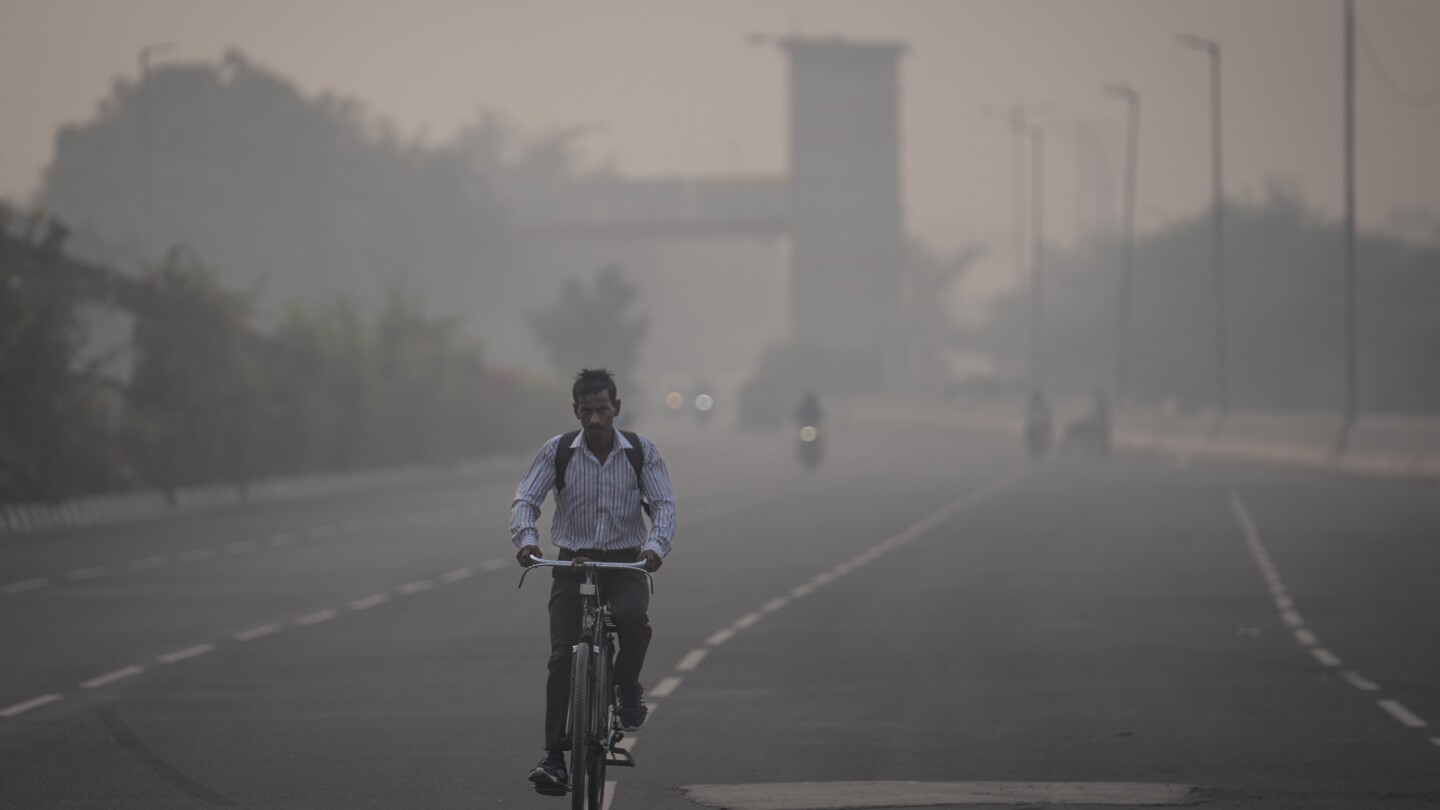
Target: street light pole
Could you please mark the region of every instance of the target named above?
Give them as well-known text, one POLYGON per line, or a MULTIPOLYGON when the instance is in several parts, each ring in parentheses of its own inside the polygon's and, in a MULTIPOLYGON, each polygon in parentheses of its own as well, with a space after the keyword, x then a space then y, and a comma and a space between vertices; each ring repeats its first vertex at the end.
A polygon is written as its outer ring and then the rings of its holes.
POLYGON ((1344 241, 1345 266, 1346 384, 1346 412, 1338 447, 1342 453, 1346 448, 1349 433, 1358 417, 1358 360, 1356 282, 1356 202, 1355 179, 1355 20, 1353 0, 1344 0, 1344 159, 1345 226, 1344 241))
POLYGON ((1103 92, 1126 102, 1128 110, 1127 125, 1126 169, 1121 277, 1119 288, 1116 387, 1116 402, 1123 407, 1129 395, 1130 329, 1132 298, 1134 227, 1138 164, 1139 111, 1140 101, 1138 93, 1126 83, 1102 85, 1103 92))
POLYGON ((1177 39, 1180 44, 1207 53, 1210 59, 1211 103, 1212 178, 1214 261, 1216 361, 1215 399, 1219 416, 1223 418, 1228 409, 1225 266, 1222 167, 1220 49, 1216 41, 1189 35, 1178 35, 1177 39))
POLYGON ((1031 303, 1032 376, 1035 390, 1043 390, 1044 376, 1043 289, 1044 247, 1043 243, 1044 203, 1044 131, 1039 125, 1029 124, 1028 129, 1032 144, 1032 223, 1033 253, 1031 303))

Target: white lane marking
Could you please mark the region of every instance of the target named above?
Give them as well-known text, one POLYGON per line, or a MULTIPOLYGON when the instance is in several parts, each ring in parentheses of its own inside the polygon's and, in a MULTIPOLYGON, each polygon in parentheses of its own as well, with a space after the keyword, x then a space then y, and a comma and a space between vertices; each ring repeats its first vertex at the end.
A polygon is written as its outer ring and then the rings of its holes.
POLYGON ((194 549, 180 553, 182 562, 191 562, 211 559, 216 556, 216 550, 208 548, 194 549))
POLYGON ((464 567, 446 572, 441 575, 442 582, 451 583, 471 577, 475 574, 475 570, 470 567, 464 567))
POLYGON ((206 654, 215 650, 215 644, 203 643, 162 655, 157 657, 158 661, 165 664, 171 664, 206 654))
POLYGON ((677 676, 666 676, 658 683, 647 691, 647 696, 652 696, 658 698, 668 697, 681 684, 683 679, 677 676))
POLYGON ((1196 786, 1179 784, 1124 782, 1006 782, 836 781, 790 783, 689 785, 681 788, 693 803, 733 810, 775 810, 780 807, 813 810, 841 810, 864 807, 925 807, 971 805, 1071 806, 1076 805, 1144 806, 1192 804, 1196 786))
POLYGON ((232 555, 238 555, 253 552, 258 549, 258 545, 256 541, 250 540, 248 541, 241 541, 230 543, 227 547, 228 552, 232 555))
POLYGON ((15 594, 44 587, 50 584, 50 579, 41 577, 16 582, 8 584, 3 587, 3 592, 8 595, 15 594))
POLYGON ((408 595, 432 589, 436 586, 433 580, 427 579, 403 584, 397 588, 397 592, 402 595, 408 595))
POLYGON ((614 794, 618 784, 617 781, 607 780, 604 796, 600 810, 611 810, 612 802, 614 798, 614 794))
POLYGON ((513 558, 498 558, 485 561, 481 565, 481 569, 486 572, 492 572, 513 564, 513 558))
POLYGON ((334 536, 339 533, 339 528, 334 524, 327 524, 311 528, 306 532, 306 536, 312 539, 326 538, 334 536))
POLYGON ((273 535, 268 539, 268 543, 273 547, 282 547, 288 545, 294 541, 295 537, 294 533, 290 532, 284 532, 273 535))
POLYGON ((1304 646, 1314 646, 1318 644, 1318 639, 1311 629, 1302 628, 1294 631, 1297 642, 1304 646))
POLYGON ((1281 612, 1281 619, 1288 625, 1292 627, 1300 627, 1304 625, 1303 619, 1298 612, 1292 609, 1281 612))
POLYGON ((763 618, 763 614, 756 612, 752 612, 742 617, 734 623, 734 627, 738 630, 747 629, 757 623, 763 618))
POLYGON ((107 576, 111 574, 111 570, 109 566, 95 566, 91 567, 70 570, 66 575, 68 579, 77 581, 107 576))
POLYGON ((161 555, 156 555, 131 561, 128 566, 135 571, 152 569, 163 566, 168 563, 168 557, 161 555))
POLYGON ((778 597, 768 602, 761 608, 761 612, 766 613, 770 613, 779 610, 787 605, 789 600, 785 597, 778 597))
POLYGON ((1274 600, 1277 608, 1282 611, 1291 609, 1294 607, 1292 599, 1287 595, 1277 595, 1274 600))
POLYGON ((1440 737, 1433 737, 1429 739, 1432 743, 1438 747, 1440 747, 1440 737))
POLYGON ((1311 654, 1318 662, 1327 667, 1335 667, 1341 664, 1340 659, 1327 649, 1318 647, 1310 649, 1311 654))
POLYGON ((833 572, 827 571, 813 577, 810 582, 817 587, 827 584, 834 580, 836 576, 833 572))
POLYGON ((737 632, 732 628, 726 628, 717 632, 707 639, 705 643, 708 646, 717 646, 724 643, 734 636, 737 632))
POLYGON ((338 611, 333 609, 324 610, 298 617, 294 621, 295 625, 306 626, 316 624, 337 618, 339 615, 338 611))
POLYGON ((1422 718, 1416 715, 1397 700, 1389 699, 1382 699, 1377 701, 1378 705, 1403 725, 1412 728, 1428 727, 1428 723, 1422 718))
POLYGON ((243 642, 249 641, 279 632, 281 628, 275 624, 267 624, 243 631, 237 632, 232 636, 235 640, 243 642))
POLYGON ((708 654, 708 648, 697 648, 688 652, 674 668, 678 671, 691 671, 697 668, 708 654))
POLYGON ((789 596, 794 599, 801 598, 810 594, 815 590, 814 586, 808 583, 807 583, 794 587, 790 592, 789 596))
POLYGON ((96 677, 81 683, 81 687, 87 689, 99 688, 122 679, 143 673, 146 667, 135 665, 131 665, 96 677))
POLYGON ((353 610, 358 611, 367 609, 387 602, 390 598, 387 593, 379 593, 349 602, 349 607, 353 610))
POLYGON ((344 531, 356 531, 364 529, 368 524, 368 519, 353 519, 345 522, 343 525, 344 531))
POLYGON ((1380 688, 1378 684, 1372 681, 1355 671, 1351 670, 1343 673, 1342 677, 1358 689, 1362 691, 1376 691, 1380 688))
POLYGON ((64 696, 57 694, 47 694, 20 703, 14 704, 4 709, 0 709, 0 717, 13 717, 31 710, 62 700, 64 696))

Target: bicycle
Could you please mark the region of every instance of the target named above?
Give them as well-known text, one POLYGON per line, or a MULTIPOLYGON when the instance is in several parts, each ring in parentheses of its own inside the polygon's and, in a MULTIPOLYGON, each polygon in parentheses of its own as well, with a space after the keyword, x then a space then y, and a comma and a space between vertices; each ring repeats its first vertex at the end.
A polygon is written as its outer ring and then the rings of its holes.
POLYGON ((618 704, 612 676, 616 644, 616 629, 610 617, 609 605, 599 596, 598 571, 602 569, 638 570, 645 574, 653 594, 653 580, 643 561, 631 563, 596 562, 579 557, 567 561, 543 559, 532 555, 517 587, 523 587, 526 575, 536 567, 573 568, 583 569, 585 580, 580 586, 582 627, 579 640, 573 648, 570 694, 567 728, 570 745, 568 780, 554 795, 570 794, 573 810, 600 810, 603 806, 607 765, 634 767, 634 758, 617 744, 625 737, 617 721, 618 704))

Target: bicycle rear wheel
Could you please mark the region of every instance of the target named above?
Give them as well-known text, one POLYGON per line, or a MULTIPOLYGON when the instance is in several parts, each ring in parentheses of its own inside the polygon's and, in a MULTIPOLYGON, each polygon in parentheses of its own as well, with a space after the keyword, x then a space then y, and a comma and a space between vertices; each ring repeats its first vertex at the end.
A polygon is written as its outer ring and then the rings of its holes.
POLYGON ((569 776, 569 790, 572 800, 572 810, 587 810, 589 779, 591 772, 590 760, 593 747, 593 718, 591 704, 592 655, 589 640, 582 638, 575 648, 572 663, 570 712, 570 738, 571 744, 569 776))

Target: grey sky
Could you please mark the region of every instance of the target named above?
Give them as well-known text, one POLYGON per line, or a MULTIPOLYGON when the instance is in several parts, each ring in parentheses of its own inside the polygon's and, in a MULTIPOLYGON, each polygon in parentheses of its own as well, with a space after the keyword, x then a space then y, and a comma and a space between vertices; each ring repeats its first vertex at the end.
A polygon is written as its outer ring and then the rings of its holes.
MULTIPOLYGON (((1015 102, 1046 102, 1058 127, 1089 118, 1109 140, 1118 198, 1123 107, 1096 91, 1100 81, 1128 80, 1143 98, 1140 219, 1142 229, 1197 210, 1209 202, 1208 74, 1204 55, 1175 45, 1177 31, 1215 38, 1223 45, 1227 190, 1258 195, 1269 177, 1289 183, 1331 215, 1341 211, 1341 0, 984 0, 764 1, 612 0, 593 2, 427 0, 403 4, 378 0, 124 0, 2 0, 0 21, 0 196, 21 200, 35 188, 58 125, 88 119, 115 75, 135 75, 137 50, 146 43, 176 41, 172 59, 214 59, 231 46, 311 92, 330 90, 356 98, 406 132, 442 139, 482 107, 497 109, 530 129, 586 122, 598 125, 586 139, 588 159, 641 175, 781 171, 785 165, 784 66, 779 52, 745 42, 752 32, 900 39, 911 46, 902 68, 907 219, 913 231, 941 249, 983 240, 994 247, 992 263, 1007 264, 1011 215, 1010 134, 985 108, 1015 102)), ((1440 105, 1410 107, 1388 92, 1363 54, 1359 63, 1359 194, 1362 223, 1379 225, 1399 206, 1423 206, 1440 213, 1440 105)), ((1360 0, 1357 15, 1390 75, 1417 95, 1440 86, 1440 4, 1431 0, 1360 0)), ((1074 184, 1074 142, 1059 129, 1051 140, 1048 220, 1057 239, 1069 238, 1082 201, 1074 184)))

